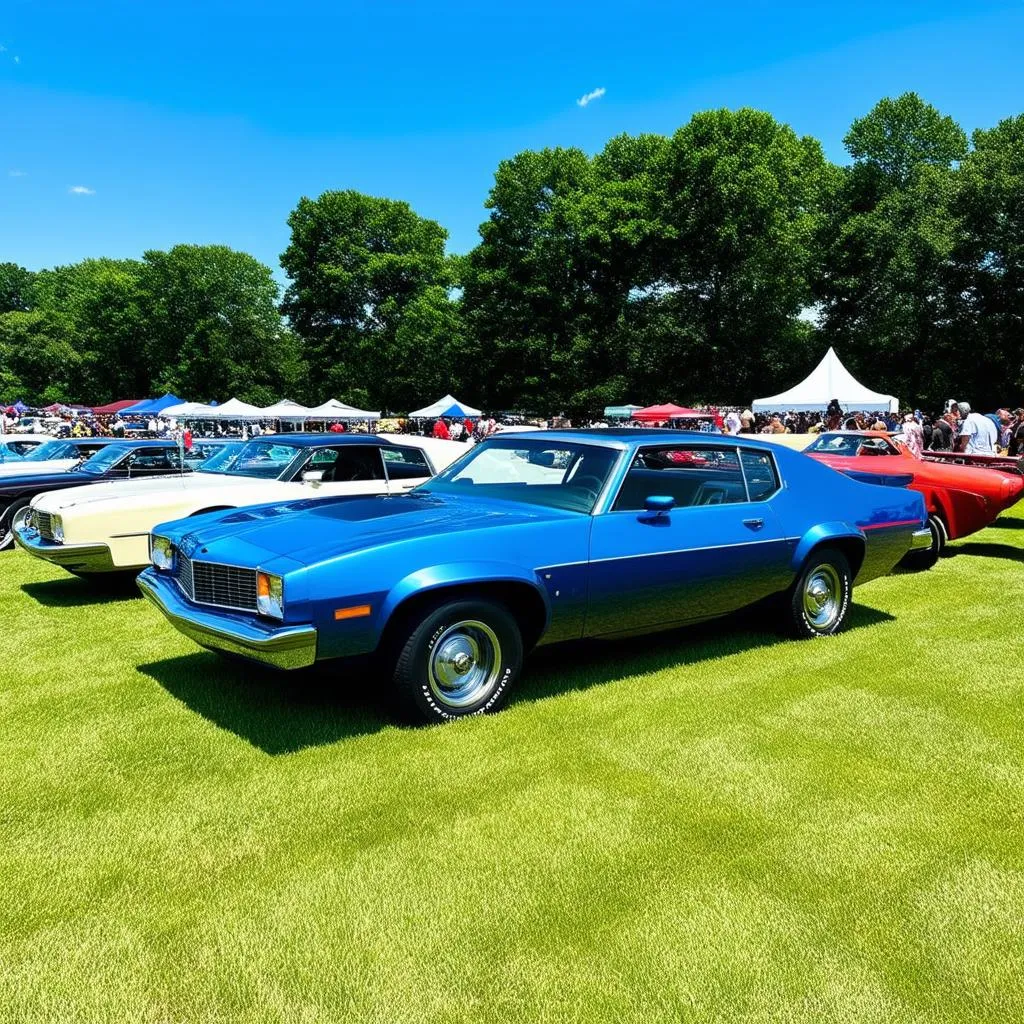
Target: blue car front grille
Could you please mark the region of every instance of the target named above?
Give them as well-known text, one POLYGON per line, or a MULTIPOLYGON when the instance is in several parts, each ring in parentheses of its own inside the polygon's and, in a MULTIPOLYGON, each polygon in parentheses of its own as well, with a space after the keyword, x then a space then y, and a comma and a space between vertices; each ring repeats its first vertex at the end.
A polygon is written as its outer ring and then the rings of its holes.
POLYGON ((256 570, 207 562, 195 561, 179 552, 176 558, 174 577, 183 594, 193 603, 229 609, 256 612, 256 570))

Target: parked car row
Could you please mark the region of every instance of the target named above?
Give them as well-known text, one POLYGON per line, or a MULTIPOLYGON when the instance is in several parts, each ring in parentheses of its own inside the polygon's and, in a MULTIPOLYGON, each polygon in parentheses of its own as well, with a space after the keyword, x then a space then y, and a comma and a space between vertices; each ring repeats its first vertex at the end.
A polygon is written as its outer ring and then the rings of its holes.
POLYGON ((117 442, 60 475, 0 478, 0 518, 21 548, 85 578, 142 569, 137 585, 177 629, 206 648, 284 669, 331 663, 369 691, 385 678, 401 712, 429 722, 498 710, 507 700, 529 649, 554 642, 645 633, 709 619, 755 604, 774 611, 797 637, 827 637, 845 625, 854 585, 891 572, 900 563, 923 569, 933 563, 946 540, 982 528, 1022 495, 1024 476, 1011 466, 991 470, 922 462, 884 434, 823 434, 805 455, 752 438, 647 429, 504 433, 473 446, 421 437, 289 434, 197 448, 191 460, 167 442, 117 442))

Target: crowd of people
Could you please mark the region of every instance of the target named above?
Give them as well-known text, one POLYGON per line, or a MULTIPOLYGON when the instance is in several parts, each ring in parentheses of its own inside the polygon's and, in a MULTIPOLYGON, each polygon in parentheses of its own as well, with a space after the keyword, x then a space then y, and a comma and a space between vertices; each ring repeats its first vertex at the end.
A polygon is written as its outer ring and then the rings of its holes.
MULTIPOLYGON (((750 409, 709 407, 698 409, 702 418, 678 422, 643 423, 633 420, 619 422, 596 419, 589 422, 590 427, 629 426, 679 426, 706 432, 732 434, 811 434, 834 430, 875 430, 898 434, 916 455, 926 451, 958 450, 971 454, 1005 454, 1024 456, 1024 408, 1002 408, 987 414, 976 413, 967 402, 948 400, 942 412, 926 413, 918 409, 901 413, 844 410, 835 398, 824 411, 786 411, 753 413, 750 409)), ((563 416, 529 422, 522 417, 484 415, 477 417, 441 417, 434 420, 388 419, 375 423, 318 423, 312 429, 333 432, 370 432, 421 434, 448 440, 478 442, 505 428, 520 426, 571 428, 572 422, 563 416)), ((175 420, 151 415, 146 421, 78 411, 47 417, 44 431, 58 437, 87 437, 92 436, 177 437, 183 430, 175 420)), ((257 437, 273 428, 255 423, 213 423, 208 431, 218 436, 257 437)), ((0 409, 0 428, 8 432, 24 421, 23 411, 0 409)))

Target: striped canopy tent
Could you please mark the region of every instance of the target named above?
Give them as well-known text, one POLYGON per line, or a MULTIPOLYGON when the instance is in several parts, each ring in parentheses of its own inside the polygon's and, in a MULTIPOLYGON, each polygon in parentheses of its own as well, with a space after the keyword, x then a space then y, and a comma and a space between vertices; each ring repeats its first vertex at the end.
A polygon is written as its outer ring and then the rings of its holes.
POLYGON ((444 416, 467 417, 478 417, 482 415, 481 410, 460 402, 450 394, 448 394, 431 405, 409 413, 407 418, 414 419, 432 419, 444 416))
POLYGON ((603 414, 606 419, 627 419, 631 418, 634 412, 640 411, 643 407, 632 404, 626 404, 627 405, 608 406, 604 408, 603 414))

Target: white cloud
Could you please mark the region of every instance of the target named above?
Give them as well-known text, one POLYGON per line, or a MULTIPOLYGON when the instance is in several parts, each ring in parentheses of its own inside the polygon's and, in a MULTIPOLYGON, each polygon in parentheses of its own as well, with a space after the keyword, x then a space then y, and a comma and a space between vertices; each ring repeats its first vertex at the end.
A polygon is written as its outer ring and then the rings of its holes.
POLYGON ((598 99, 605 95, 606 91, 605 87, 599 87, 584 95, 576 101, 578 106, 583 108, 593 101, 598 99))
POLYGON ((94 195, 96 190, 82 185, 77 185, 69 188, 69 193, 80 195, 94 195))
POLYGON ((27 176, 27 172, 17 169, 13 169, 8 171, 8 176, 14 178, 23 177, 27 176))

